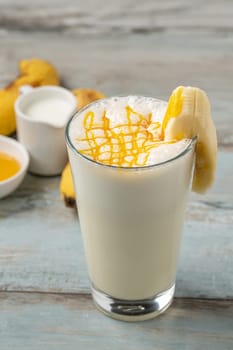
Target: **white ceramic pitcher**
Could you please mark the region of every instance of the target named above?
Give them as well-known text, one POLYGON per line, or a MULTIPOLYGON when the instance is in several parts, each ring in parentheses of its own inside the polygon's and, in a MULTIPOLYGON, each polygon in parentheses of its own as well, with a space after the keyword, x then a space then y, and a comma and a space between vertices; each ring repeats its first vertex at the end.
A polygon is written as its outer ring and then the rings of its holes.
POLYGON ((29 171, 39 175, 50 176, 60 174, 64 168, 67 161, 67 154, 65 142, 65 128, 69 119, 76 109, 77 105, 77 100, 71 92, 64 88, 56 86, 45 86, 34 88, 30 86, 25 86, 20 89, 21 94, 15 102, 15 107, 17 127, 17 135, 19 140, 27 149, 30 155, 30 160, 29 171), (68 108, 62 122, 58 120, 56 122, 56 116, 49 116, 43 119, 42 121, 31 118, 27 114, 27 107, 40 99, 47 98, 60 98, 67 103, 68 108))

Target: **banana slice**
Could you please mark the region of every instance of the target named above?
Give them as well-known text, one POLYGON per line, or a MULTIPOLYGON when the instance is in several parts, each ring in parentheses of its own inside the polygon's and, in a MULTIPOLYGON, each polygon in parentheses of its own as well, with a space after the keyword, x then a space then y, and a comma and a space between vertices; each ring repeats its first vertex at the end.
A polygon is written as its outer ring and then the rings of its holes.
POLYGON ((212 184, 215 177, 217 153, 217 141, 216 130, 211 115, 211 110, 208 98, 204 91, 194 87, 186 87, 180 86, 174 90, 169 100, 167 110, 164 117, 162 127, 162 136, 165 141, 179 140, 185 138, 192 138, 197 136, 196 153, 194 175, 193 179, 192 190, 199 193, 204 193, 212 184))

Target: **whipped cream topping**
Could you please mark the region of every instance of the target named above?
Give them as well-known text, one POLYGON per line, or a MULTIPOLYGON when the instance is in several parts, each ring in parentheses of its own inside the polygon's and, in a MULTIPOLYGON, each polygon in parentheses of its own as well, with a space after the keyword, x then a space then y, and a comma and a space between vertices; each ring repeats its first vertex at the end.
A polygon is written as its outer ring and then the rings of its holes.
POLYGON ((166 102, 152 98, 146 97, 129 96, 125 97, 115 97, 101 100, 89 105, 74 118, 71 122, 69 130, 69 137, 74 147, 81 153, 89 158, 101 163, 111 165, 127 167, 147 166, 163 162, 175 157, 185 149, 190 143, 190 139, 184 139, 177 142, 175 141, 165 142, 162 137, 162 126, 167 104, 166 102))

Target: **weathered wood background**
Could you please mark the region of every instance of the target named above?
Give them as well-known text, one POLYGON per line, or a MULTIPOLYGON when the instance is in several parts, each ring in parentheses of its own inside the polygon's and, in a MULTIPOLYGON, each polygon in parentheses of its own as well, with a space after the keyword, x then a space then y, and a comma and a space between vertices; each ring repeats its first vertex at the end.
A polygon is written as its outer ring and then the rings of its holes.
POLYGON ((86 87, 96 88, 108 95, 135 93, 167 99, 172 89, 178 85, 196 85, 206 90, 211 100, 220 148, 216 184, 206 196, 192 195, 188 207, 177 280, 176 301, 167 313, 157 319, 135 325, 122 323, 107 318, 95 310, 91 300, 79 224, 76 213, 64 207, 59 194, 59 178, 42 178, 28 175, 23 184, 15 193, 0 202, 0 350, 25 349, 110 349, 225 349, 233 350, 233 131, 232 101, 233 95, 233 1, 202 1, 168 0, 158 1, 114 0, 54 1, 0 0, 0 86, 7 84, 17 73, 17 60, 38 56, 49 60, 55 64, 61 73, 63 83, 67 88, 86 87))

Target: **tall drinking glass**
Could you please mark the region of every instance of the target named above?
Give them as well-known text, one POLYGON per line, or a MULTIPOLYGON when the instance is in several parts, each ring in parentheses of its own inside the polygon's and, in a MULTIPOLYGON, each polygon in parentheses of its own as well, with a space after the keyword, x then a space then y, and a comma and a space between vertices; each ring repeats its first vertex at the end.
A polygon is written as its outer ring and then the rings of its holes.
MULTIPOLYGON (((86 107, 73 116, 67 126, 66 137, 68 151, 73 177, 83 240, 94 302, 101 311, 114 318, 131 321, 148 319, 156 316, 168 308, 172 301, 174 293, 177 265, 186 203, 191 181, 195 146, 195 139, 191 140, 187 147, 177 156, 165 162, 150 166, 127 168, 101 164, 86 157, 75 148, 70 137, 70 132, 74 122, 86 108, 86 107)), ((92 106, 93 111, 95 107, 95 101, 92 106)))

